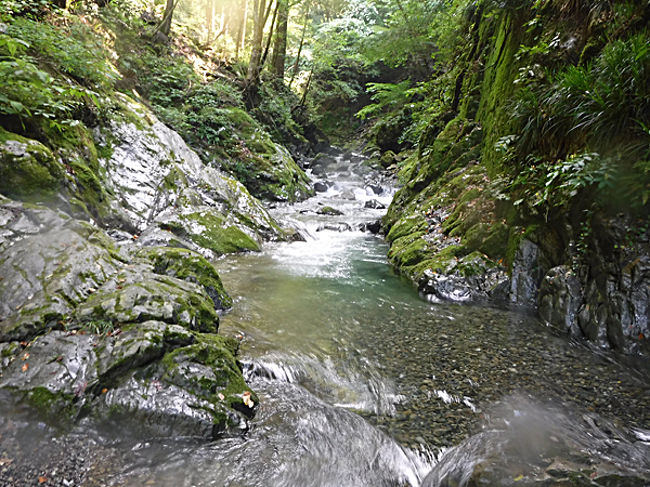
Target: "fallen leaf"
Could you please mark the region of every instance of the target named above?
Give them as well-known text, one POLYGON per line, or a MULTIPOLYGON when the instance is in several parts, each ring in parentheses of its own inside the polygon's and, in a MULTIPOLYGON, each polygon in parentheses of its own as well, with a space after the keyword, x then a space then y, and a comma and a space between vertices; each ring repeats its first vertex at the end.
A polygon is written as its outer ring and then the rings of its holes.
POLYGON ((255 403, 254 402, 251 398, 251 394, 249 391, 245 391, 242 396, 243 400, 243 403, 250 408, 253 408, 255 403))
POLYGON ((21 367, 22 372, 26 372, 29 368, 29 364, 28 363, 24 363, 26 364, 23 364, 22 369, 21 367))
POLYGON ((108 392, 108 388, 103 388, 101 391, 102 394, 106 394, 108 392))
POLYGON ((24 361, 27 360, 30 356, 31 355, 27 352, 25 352, 22 357, 23 362, 24 361))
POLYGON ((38 479, 39 484, 42 484, 48 481, 47 477, 43 476, 39 476, 38 479))
POLYGON ((220 394, 219 392, 218 397, 221 401, 225 400, 225 396, 221 393, 220 394))
POLYGON ((520 475, 516 477, 512 480, 516 481, 520 481, 523 480, 524 476, 522 475, 520 475))

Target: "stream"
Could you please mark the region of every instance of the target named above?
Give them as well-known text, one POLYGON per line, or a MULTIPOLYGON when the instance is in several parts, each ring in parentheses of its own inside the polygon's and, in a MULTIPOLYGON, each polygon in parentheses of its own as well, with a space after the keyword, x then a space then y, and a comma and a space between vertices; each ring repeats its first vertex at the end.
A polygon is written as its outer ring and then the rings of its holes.
MULTIPOLYGON (((378 183, 361 161, 338 157, 315 168, 313 177, 330 187, 304 203, 273 208, 274 216, 300 228, 307 241, 268 244, 262 252, 227 256, 215 264, 235 303, 232 311, 221 318, 220 333, 241 338, 240 357, 248 383, 260 396, 260 407, 247 435, 207 442, 189 438, 139 438, 120 431, 81 424, 64 437, 71 441, 80 441, 99 452, 99 459, 88 466, 85 485, 142 486, 390 486, 523 485, 523 478, 544 485, 650 485, 650 380, 646 364, 567 339, 520 310, 504 310, 480 305, 432 304, 420 298, 410 284, 396 275, 386 260, 388 247, 381 238, 359 230, 359 225, 379 219, 385 210, 363 207, 371 199, 387 206, 395 190, 387 183, 378 183), (541 483, 576 471, 586 471, 595 484, 541 483), (325 205, 339 210, 343 215, 318 214, 325 205)), ((53 438, 58 434, 43 423, 33 424, 16 420, 17 428, 39 431, 44 437, 53 438)), ((36 452, 44 443, 36 441, 31 447, 36 452)))

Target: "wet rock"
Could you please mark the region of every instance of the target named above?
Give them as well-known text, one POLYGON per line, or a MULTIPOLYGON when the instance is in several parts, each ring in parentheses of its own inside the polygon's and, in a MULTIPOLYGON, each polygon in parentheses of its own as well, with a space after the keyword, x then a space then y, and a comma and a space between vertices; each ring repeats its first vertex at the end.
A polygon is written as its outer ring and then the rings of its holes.
POLYGON ((152 272, 152 266, 143 264, 132 264, 108 280, 90 297, 75 310, 74 319, 86 326, 95 322, 123 323, 128 322, 142 322, 148 320, 157 320, 169 323, 176 323, 193 330, 208 332, 217 332, 219 320, 212 301, 197 284, 174 278, 160 275, 152 272))
POLYGON ((344 213, 339 210, 329 206, 323 206, 317 210, 317 213, 321 215, 326 215, 339 216, 344 215, 342 214, 344 213))
POLYGON ((385 209, 386 207, 385 205, 378 201, 374 199, 365 202, 364 207, 364 208, 375 209, 385 209))
POLYGON ((212 437, 225 431, 237 432, 247 428, 247 418, 252 416, 257 399, 246 386, 234 358, 237 343, 212 334, 217 331, 219 319, 216 310, 230 306, 231 302, 214 268, 207 260, 190 250, 177 248, 139 247, 135 239, 119 248, 99 229, 54 210, 15 202, 0 197, 0 343, 0 388, 15 391, 52 418, 73 420, 82 413, 109 419, 119 412, 127 418, 140 418, 142 426, 163 434, 200 434, 212 437))
POLYGON ((62 165, 58 163, 50 150, 41 143, 6 131, 0 127, 0 193, 10 197, 41 199, 51 197, 57 190, 62 189, 65 178, 65 172, 62 165))
POLYGON ((579 279, 567 265, 551 268, 542 281, 539 291, 539 301, 538 312, 542 319, 564 331, 569 331, 576 335, 581 334, 578 324, 578 312, 582 304, 582 289, 579 279))
POLYGON ((537 297, 539 288, 544 272, 540 267, 539 259, 540 255, 540 249, 536 244, 527 239, 523 239, 518 247, 512 267, 511 284, 511 300, 516 303, 535 309, 537 304, 537 297))
POLYGON ((377 195, 381 195, 385 192, 384 191, 383 187, 380 186, 375 184, 369 184, 366 188, 367 191, 371 191, 373 194, 377 195))
POLYGON ((2 371, 0 387, 13 390, 23 395, 27 401, 48 415, 70 421, 80 414, 89 414, 96 418, 112 418, 123 415, 126 421, 139 420, 137 428, 166 435, 191 434, 214 437, 225 431, 236 432, 247 427, 246 419, 252 416, 258 399, 246 385, 234 358, 236 343, 218 336, 192 333, 180 326, 154 321, 147 321, 139 324, 125 324, 120 334, 108 335, 86 334, 55 331, 34 340, 26 350, 28 358, 14 361, 2 371))
MULTIPOLYGON (((283 235, 278 225, 259 201, 252 196, 243 185, 221 171, 204 165, 198 155, 188 147, 179 135, 157 120, 147 108, 124 95, 119 95, 123 109, 136 118, 137 123, 116 118, 109 126, 97 131, 95 135, 98 145, 110 150, 110 157, 100 160, 105 173, 104 183, 114 197, 111 203, 111 211, 139 232, 154 232, 165 225, 175 225, 183 230, 180 236, 194 243, 193 250, 203 247, 217 254, 256 247, 264 239, 281 239, 283 235), (227 238, 236 231, 227 229, 236 229, 257 244, 252 244, 248 241, 241 245, 243 237, 227 238), (227 242, 223 244, 224 236, 213 231, 203 231, 203 227, 213 227, 217 225, 223 228, 227 242)), ((159 232, 150 241, 158 245, 165 241, 159 232)))
POLYGON ((28 339, 49 329, 61 326, 59 322, 71 313, 76 305, 84 301, 124 264, 121 260, 125 258, 102 231, 86 223, 74 220, 62 213, 41 207, 27 206, 21 203, 4 200, 0 206, 1 235, 0 240, 0 329, 0 341, 28 339))
POLYGON ((326 182, 319 182, 315 182, 313 186, 315 191, 321 193, 326 192, 329 188, 326 182))
POLYGON ((139 251, 138 256, 154 264, 154 272, 201 285, 214 303, 215 309, 220 310, 232 307, 232 300, 225 290, 220 278, 212 264, 200 255, 185 249, 159 247, 157 248, 146 248, 139 251))
POLYGON ((330 223, 319 225, 316 231, 318 232, 326 230, 334 231, 339 232, 352 231, 352 227, 348 224, 343 222, 337 223, 330 223))
POLYGON ((359 229, 362 231, 367 231, 373 234, 378 234, 381 230, 382 226, 381 225, 381 220, 375 220, 377 221, 361 224, 359 229))
POLYGON ((418 290, 430 301, 436 302, 443 301, 462 302, 496 300, 504 299, 509 281, 504 269, 494 263, 478 252, 475 252, 459 259, 453 257, 446 264, 440 261, 437 265, 437 270, 426 269, 418 284, 418 290))

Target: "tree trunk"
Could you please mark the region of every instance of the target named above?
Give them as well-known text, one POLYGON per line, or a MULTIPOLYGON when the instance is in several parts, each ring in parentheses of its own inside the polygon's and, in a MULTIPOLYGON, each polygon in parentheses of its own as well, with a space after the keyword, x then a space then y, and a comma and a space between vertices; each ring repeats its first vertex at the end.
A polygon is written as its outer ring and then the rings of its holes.
POLYGON ((163 34, 168 37, 170 33, 171 27, 172 18, 174 10, 178 1, 171 0, 167 0, 162 22, 157 30, 159 32, 163 34))
POLYGON ((206 45, 209 45, 212 35, 214 28, 214 13, 215 15, 214 6, 214 0, 206 0, 206 26, 207 28, 206 45))
POLYGON ((270 47, 271 41, 273 36, 276 19, 277 17, 280 0, 276 3, 276 7, 273 14, 272 21, 265 46, 264 52, 261 61, 260 65, 260 69, 262 69, 266 61, 270 47))
POLYGON ((248 0, 244 0, 244 9, 241 22, 239 25, 236 38, 235 55, 235 60, 239 60, 239 53, 240 49, 244 50, 244 46, 246 35, 246 26, 248 19, 248 0))
POLYGON ((300 60, 306 32, 308 22, 309 6, 309 1, 306 5, 305 10, 303 25, 299 47, 295 61, 293 65, 293 70, 290 82, 289 83, 289 87, 292 85, 299 71, 299 64, 300 60))
POLYGON ((313 75, 313 67, 311 71, 310 71, 306 86, 302 96, 301 99, 299 106, 301 107, 305 105, 306 100, 309 89, 310 89, 313 75))
POLYGON ((288 0, 278 0, 278 24, 276 29, 275 40, 273 50, 273 54, 271 62, 273 74, 278 78, 284 80, 287 40, 287 31, 289 8, 289 4, 288 0))
POLYGON ((259 76, 260 65, 262 50, 263 33, 265 21, 266 0, 256 0, 254 8, 254 31, 251 49, 251 53, 246 80, 246 85, 251 86, 256 83, 259 76))

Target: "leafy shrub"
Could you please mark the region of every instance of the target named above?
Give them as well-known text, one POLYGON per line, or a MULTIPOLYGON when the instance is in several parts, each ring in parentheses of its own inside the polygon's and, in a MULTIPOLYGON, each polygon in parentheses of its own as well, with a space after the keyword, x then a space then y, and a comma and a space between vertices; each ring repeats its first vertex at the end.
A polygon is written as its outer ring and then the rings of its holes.
POLYGON ((109 88, 116 79, 116 74, 106 59, 104 50, 100 38, 95 35, 89 27, 77 20, 72 19, 68 22, 69 26, 64 28, 18 16, 7 27, 7 35, 25 42, 34 57, 57 71, 70 76, 80 83, 93 88, 109 88))
POLYGON ((34 59, 27 56, 20 57, 0 56, 0 78, 3 82, 0 86, 0 113, 17 116, 21 119, 32 117, 41 117, 49 120, 50 125, 69 124, 76 123, 73 116, 75 109, 85 102, 91 100, 97 103, 96 94, 88 89, 75 85, 60 82, 38 67, 34 59))
POLYGON ((594 194, 610 194, 615 180, 619 190, 630 194, 632 206, 646 205, 650 196, 650 100, 650 50, 647 33, 643 32, 624 40, 616 40, 607 45, 594 61, 584 66, 571 66, 554 75, 549 73, 536 82, 529 83, 518 91, 513 113, 520 125, 520 131, 507 139, 509 158, 519 166, 515 186, 532 200, 533 207, 543 203, 552 206, 564 206, 583 189, 590 188, 597 190, 594 194))

